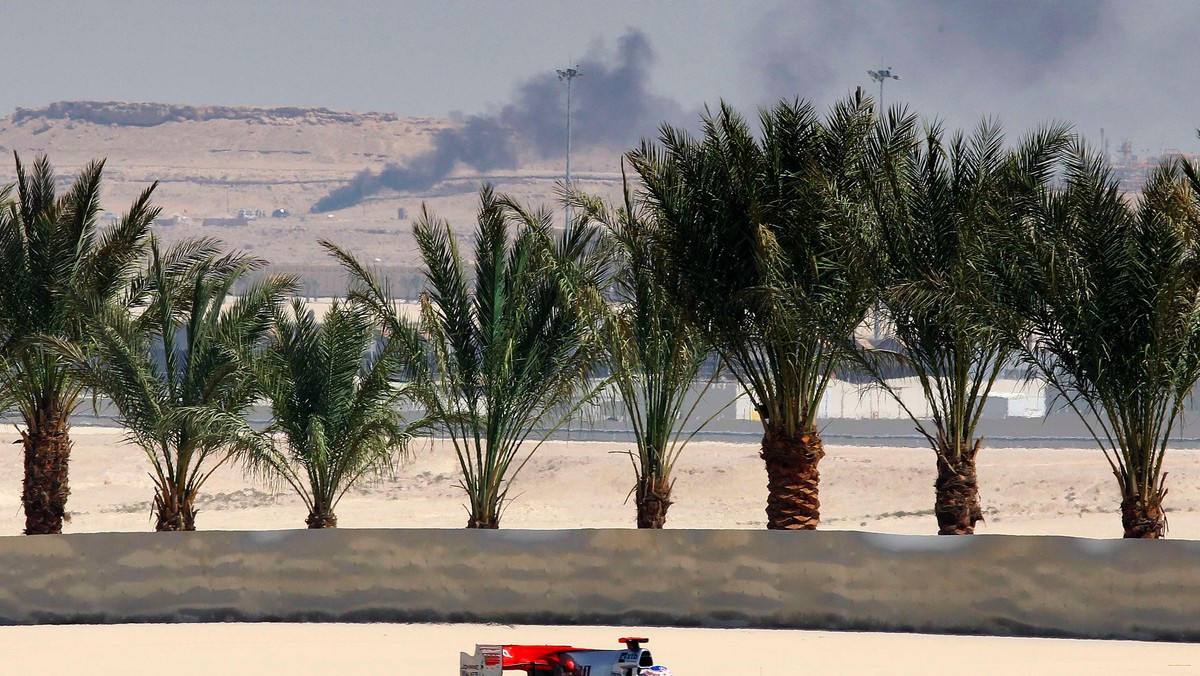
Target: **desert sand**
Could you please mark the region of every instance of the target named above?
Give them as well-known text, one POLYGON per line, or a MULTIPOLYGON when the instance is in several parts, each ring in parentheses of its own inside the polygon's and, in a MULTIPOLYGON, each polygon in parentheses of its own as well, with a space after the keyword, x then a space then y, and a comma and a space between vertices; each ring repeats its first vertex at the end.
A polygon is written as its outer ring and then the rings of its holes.
MULTIPOLYGON (((1099 449, 985 448, 980 455, 978 474, 986 520, 979 533, 1120 537, 1121 531, 1115 480, 1099 449)), ((634 526, 634 505, 625 501, 634 482, 628 442, 552 441, 539 450, 515 481, 501 526, 509 528, 619 528, 634 526)), ((936 533, 933 513, 934 455, 929 449, 829 445, 821 467, 822 528, 909 534, 936 533)), ((374 478, 351 490, 336 509, 341 527, 463 527, 466 521, 455 456, 446 441, 420 438, 390 476, 374 478)), ((70 520, 64 532, 152 531, 150 465, 140 449, 123 442, 120 429, 75 426, 71 472, 70 520)), ((677 464, 674 500, 666 526, 676 528, 763 528, 767 482, 756 444, 697 441, 688 446, 677 464)), ((199 496, 198 528, 235 530, 302 528, 306 514, 301 502, 285 487, 256 482, 231 461, 218 469, 199 496)), ((1200 539, 1200 451, 1181 449, 1170 452, 1166 462, 1170 538, 1200 539)), ((0 465, 0 535, 19 535, 24 523, 19 501, 22 469, 19 445, 6 445, 10 454, 0 465)))
MULTIPOLYGON (((793 631, 455 625, 216 624, 0 627, 0 673, 47 674, 294 674, 456 674, 458 651, 471 651, 475 643, 562 642, 588 647, 608 647, 620 636, 645 632, 659 660, 678 674, 1017 674, 1200 673, 1200 645, 1183 644, 793 631)), ((1114 481, 1098 449, 984 449, 979 474, 987 520, 979 532, 1114 537, 1121 534, 1114 481)), ((632 528, 634 505, 624 502, 633 481, 627 443, 556 441, 543 446, 518 478, 504 528, 632 528)), ((822 466, 823 528, 914 534, 934 533, 932 506, 933 457, 928 449, 829 445, 822 466)), ((142 451, 123 442, 120 430, 76 426, 68 532, 150 531, 152 489, 142 451)), ((442 440, 422 440, 388 477, 374 479, 348 494, 337 509, 342 527, 460 527, 466 523, 453 455, 442 440)), ((689 446, 676 467, 675 506, 671 509, 668 528, 762 528, 766 478, 754 444, 703 442, 689 446)), ((200 529, 281 529, 302 527, 305 513, 299 500, 280 487, 254 483, 232 462, 218 470, 201 495, 200 529)), ((1200 538, 1200 453, 1180 449, 1167 457, 1171 538, 1200 538)), ((19 446, 9 446, 11 455, 0 466, 0 534, 15 535, 21 531, 19 446)))
POLYGON ((0 630, 0 673, 34 675, 156 676, 167 672, 175 676, 253 675, 324 676, 332 675, 457 676, 458 651, 472 652, 476 643, 567 643, 587 647, 614 648, 617 637, 645 632, 657 660, 678 676, 880 675, 885 676, 1008 676, 1030 674, 1068 676, 1193 674, 1200 670, 1200 647, 1194 645, 1105 641, 756 630, 717 630, 611 627, 558 627, 459 625, 216 624, 212 625, 138 625, 6 627, 0 630))

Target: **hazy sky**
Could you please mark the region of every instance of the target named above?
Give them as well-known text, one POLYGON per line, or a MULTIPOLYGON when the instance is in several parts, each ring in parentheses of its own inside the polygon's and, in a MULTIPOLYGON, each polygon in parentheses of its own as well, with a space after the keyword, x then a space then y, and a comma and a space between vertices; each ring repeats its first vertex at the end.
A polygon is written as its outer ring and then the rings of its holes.
POLYGON ((515 102, 541 105, 557 85, 552 70, 582 61, 613 70, 574 81, 580 106, 642 105, 635 133, 653 133, 652 116, 694 119, 701 107, 723 97, 749 113, 759 104, 799 96, 825 107, 858 85, 877 93, 865 70, 891 65, 904 79, 885 84, 885 102, 903 101, 925 116, 939 116, 952 126, 971 126, 984 115, 998 116, 1012 134, 1049 119, 1067 120, 1096 142, 1103 127, 1113 143, 1132 138, 1135 152, 1177 148, 1200 153, 1200 4, 1189 1, 1102 2, 1070 0, 975 2, 941 0, 745 2, 697 1, 348 2, 142 2, 127 0, 47 3, 1 0, 6 84, 0 91, 0 114, 61 100, 108 99, 178 103, 313 106, 437 116, 460 114, 503 121, 515 102), (632 83, 640 89, 627 97, 614 89, 632 83))

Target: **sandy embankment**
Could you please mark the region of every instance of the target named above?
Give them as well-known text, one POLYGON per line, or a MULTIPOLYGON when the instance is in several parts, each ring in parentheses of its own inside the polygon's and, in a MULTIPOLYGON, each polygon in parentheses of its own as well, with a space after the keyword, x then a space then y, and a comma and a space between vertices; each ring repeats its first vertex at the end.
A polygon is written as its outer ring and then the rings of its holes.
MULTIPOLYGON (((641 629, 601 627, 516 627, 465 625, 248 625, 222 624, 0 627, 0 673, 45 674, 220 674, 455 674, 458 650, 471 650, 476 642, 560 642, 604 648, 626 632, 646 632, 659 659, 680 674, 742 675, 797 673, 830 674, 1178 674, 1200 672, 1200 645, 757 630, 641 629)), ((988 521, 980 532, 1115 537, 1121 534, 1113 479, 1099 451, 1092 449, 988 449, 981 454, 979 476, 988 521)), ((513 492, 517 497, 503 519, 509 528, 591 528, 632 526, 633 506, 624 502, 633 477, 625 443, 558 442, 547 445, 529 464, 513 492)), ((830 446, 821 468, 824 527, 898 533, 933 533, 931 450, 830 446)), ((121 444, 119 430, 76 427, 68 532, 151 531, 149 467, 138 449, 121 444)), ((703 442, 691 446, 677 465, 676 502, 668 526, 683 528, 762 528, 766 479, 754 445, 703 442)), ((424 442, 390 479, 375 480, 348 494, 337 511, 343 527, 462 527, 465 519, 453 455, 438 442, 424 442)), ((201 529, 273 529, 301 527, 305 516, 302 504, 285 490, 248 483, 237 467, 221 468, 204 491, 198 523, 201 529)), ((1168 458, 1171 538, 1200 538, 1200 452, 1175 450, 1168 458)), ((19 446, 12 446, 8 462, 0 464, 0 533, 13 536, 21 531, 19 446)))

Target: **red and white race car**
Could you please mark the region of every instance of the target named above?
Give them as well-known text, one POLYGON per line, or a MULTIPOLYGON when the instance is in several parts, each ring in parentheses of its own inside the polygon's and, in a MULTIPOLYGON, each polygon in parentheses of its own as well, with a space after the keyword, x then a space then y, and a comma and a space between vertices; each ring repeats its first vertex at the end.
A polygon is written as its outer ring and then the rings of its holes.
POLYGON ((531 676, 671 676, 670 670, 661 665, 656 665, 650 651, 640 645, 647 642, 648 638, 626 637, 618 640, 626 645, 624 649, 610 650, 585 649, 562 645, 477 645, 474 654, 460 653, 460 676, 503 676, 503 671, 519 671, 531 676))

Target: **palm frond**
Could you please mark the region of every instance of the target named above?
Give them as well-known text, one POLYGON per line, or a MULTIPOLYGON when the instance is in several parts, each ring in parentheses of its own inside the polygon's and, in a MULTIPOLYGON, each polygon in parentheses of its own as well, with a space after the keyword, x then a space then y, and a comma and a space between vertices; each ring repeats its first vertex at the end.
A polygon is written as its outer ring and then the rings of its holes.
POLYGON ((403 386, 399 379, 416 371, 409 361, 423 355, 414 330, 398 317, 392 300, 373 274, 348 253, 327 242, 321 242, 352 274, 351 298, 333 304, 319 324, 299 299, 273 315, 273 338, 261 355, 250 360, 258 387, 272 406, 273 422, 264 435, 277 441, 253 449, 242 459, 252 471, 282 479, 299 495, 312 515, 332 516, 339 499, 365 474, 390 470, 396 456, 405 453, 411 428, 400 417, 399 404, 415 392, 403 386), (381 328, 385 335, 381 343, 377 338, 381 328))
POLYGON ((627 156, 645 186, 646 196, 665 226, 663 251, 667 265, 677 271, 671 296, 684 308, 761 411, 764 423, 794 435, 814 428, 819 403, 836 364, 844 359, 851 336, 874 301, 870 233, 861 204, 870 168, 873 116, 868 104, 854 100, 838 103, 822 121, 808 102, 784 102, 760 114, 761 140, 756 140, 747 123, 725 104, 704 119, 699 140, 673 129, 663 129, 658 146, 646 143, 627 156))
POLYGON ((267 334, 278 305, 298 288, 294 279, 274 276, 250 285, 245 293, 226 307, 226 301, 236 281, 260 262, 238 255, 221 255, 219 243, 212 240, 188 240, 163 253, 154 237, 149 240, 150 259, 143 276, 134 284, 143 300, 137 308, 114 304, 87 319, 94 344, 94 354, 78 353, 72 361, 87 374, 89 384, 112 399, 130 436, 146 453, 153 467, 160 523, 190 528, 195 497, 210 475, 234 453, 252 454, 267 442, 250 427, 243 416, 256 394, 247 365, 267 334), (178 510, 180 514, 165 514, 162 510, 178 510))

